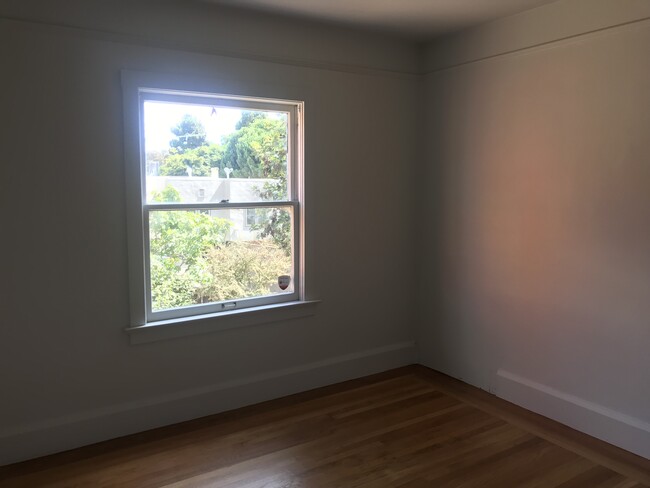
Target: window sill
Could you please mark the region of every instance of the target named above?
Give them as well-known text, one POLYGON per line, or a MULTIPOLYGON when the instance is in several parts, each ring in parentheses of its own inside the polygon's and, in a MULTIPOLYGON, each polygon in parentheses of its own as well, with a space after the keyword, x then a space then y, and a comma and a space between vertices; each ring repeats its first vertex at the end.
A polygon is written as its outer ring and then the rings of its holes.
POLYGON ((130 344, 140 344, 201 334, 234 328, 258 325, 310 316, 315 314, 315 310, 319 300, 296 301, 256 307, 245 309, 160 321, 140 326, 128 327, 124 330, 130 335, 130 344))

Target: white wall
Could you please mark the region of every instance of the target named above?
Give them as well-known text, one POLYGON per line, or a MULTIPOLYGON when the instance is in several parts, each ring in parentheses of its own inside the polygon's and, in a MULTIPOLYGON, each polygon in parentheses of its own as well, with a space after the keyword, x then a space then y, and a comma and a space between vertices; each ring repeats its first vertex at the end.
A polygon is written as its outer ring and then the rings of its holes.
POLYGON ((557 0, 551 3, 469 29, 442 37, 424 46, 423 69, 426 72, 486 59, 506 53, 511 53, 562 40, 568 40, 587 33, 594 33, 613 27, 635 23, 650 16, 650 3, 646 0, 557 0))
POLYGON ((0 17, 69 27, 80 34, 103 38, 111 42, 137 43, 178 50, 216 54, 232 57, 349 71, 379 70, 400 73, 405 72, 414 73, 419 71, 420 53, 410 42, 369 31, 339 27, 327 24, 276 16, 268 13, 259 14, 224 8, 203 0, 64 0, 53 2, 49 0, 3 0, 0 4, 0 17))
POLYGON ((0 18, 0 145, 3 149, 0 194, 3 209, 0 248, 2 274, 0 346, 0 464, 52 452, 411 363, 414 359, 414 309, 408 306, 416 288, 411 180, 406 176, 419 159, 415 117, 421 81, 410 75, 384 73, 402 64, 403 43, 383 39, 378 45, 354 45, 355 34, 342 39, 339 31, 320 30, 313 36, 315 57, 326 54, 318 69, 298 63, 269 62, 162 48, 103 32, 0 18), (120 69, 173 73, 206 78, 262 82, 309 94, 306 103, 306 193, 308 298, 323 300, 312 317, 134 346, 123 330, 129 322, 122 108, 120 69), (333 57, 337 50, 344 65, 367 59, 375 70, 342 68, 333 57), (358 185, 372 175, 372 185, 358 185))
POLYGON ((419 251, 428 258, 421 280, 422 313, 418 347, 422 363, 646 457, 650 457, 650 252, 650 20, 650 2, 562 1, 443 40, 428 49, 429 72, 426 82, 428 125, 428 174, 421 188, 420 222, 429 232, 419 251), (533 27, 556 22, 558 28, 535 38, 533 27), (553 42, 554 35, 566 39, 553 42))

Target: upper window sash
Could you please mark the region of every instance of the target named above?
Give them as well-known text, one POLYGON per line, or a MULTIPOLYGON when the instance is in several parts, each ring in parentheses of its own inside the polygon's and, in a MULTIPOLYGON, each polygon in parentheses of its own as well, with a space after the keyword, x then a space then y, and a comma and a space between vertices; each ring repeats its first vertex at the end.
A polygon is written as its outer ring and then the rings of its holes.
MULTIPOLYGON (((228 198, 228 202, 237 204, 250 202, 269 203, 295 202, 299 201, 299 188, 297 174, 298 168, 297 156, 299 152, 299 143, 297 135, 299 103, 283 100, 263 100, 252 97, 238 97, 226 95, 191 93, 180 91, 139 88, 139 97, 140 127, 139 134, 141 189, 141 197, 142 205, 151 205, 155 203, 148 200, 147 178, 146 169, 145 112, 145 102, 156 102, 189 105, 210 106, 216 108, 230 108, 244 110, 279 113, 284 113, 287 117, 287 129, 286 133, 287 141, 287 150, 286 159, 287 163, 286 176, 287 183, 286 198, 277 200, 259 197, 255 199, 247 198, 228 198)), ((193 203, 215 203, 220 202, 201 200, 193 203)), ((264 182, 260 181, 258 189, 263 190, 264 182)), ((256 178, 249 178, 250 184, 254 185, 256 178)), ((172 205, 177 202, 164 202, 172 205)))

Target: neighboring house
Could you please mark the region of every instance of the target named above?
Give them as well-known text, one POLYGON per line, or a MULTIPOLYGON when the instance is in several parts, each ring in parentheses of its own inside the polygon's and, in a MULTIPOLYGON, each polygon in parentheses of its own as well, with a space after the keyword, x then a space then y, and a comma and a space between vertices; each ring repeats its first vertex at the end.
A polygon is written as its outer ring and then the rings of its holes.
MULTIPOLYGON (((153 192, 160 192, 169 185, 179 192, 182 203, 218 202, 227 201, 233 203, 242 202, 261 201, 259 194, 265 183, 276 181, 272 179, 254 178, 220 178, 215 170, 212 176, 147 176, 147 192, 150 198, 153 192)), ((251 230, 251 225, 259 222, 259 217, 254 214, 254 209, 225 209, 221 210, 210 210, 210 215, 232 221, 232 227, 228 239, 233 240, 253 240, 257 238, 257 232, 251 230)))

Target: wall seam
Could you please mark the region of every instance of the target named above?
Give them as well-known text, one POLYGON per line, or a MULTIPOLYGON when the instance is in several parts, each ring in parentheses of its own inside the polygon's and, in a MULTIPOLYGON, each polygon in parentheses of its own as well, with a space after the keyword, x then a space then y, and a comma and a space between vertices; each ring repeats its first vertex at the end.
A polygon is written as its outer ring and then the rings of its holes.
POLYGON ((587 37, 603 33, 608 31, 630 26, 648 21, 650 20, 650 16, 641 18, 583 32, 534 44, 527 46, 494 54, 438 68, 424 72, 424 76, 458 68, 480 62, 487 61, 520 53, 530 50, 547 47, 556 44, 560 44, 564 42, 574 41, 583 37, 587 37))

